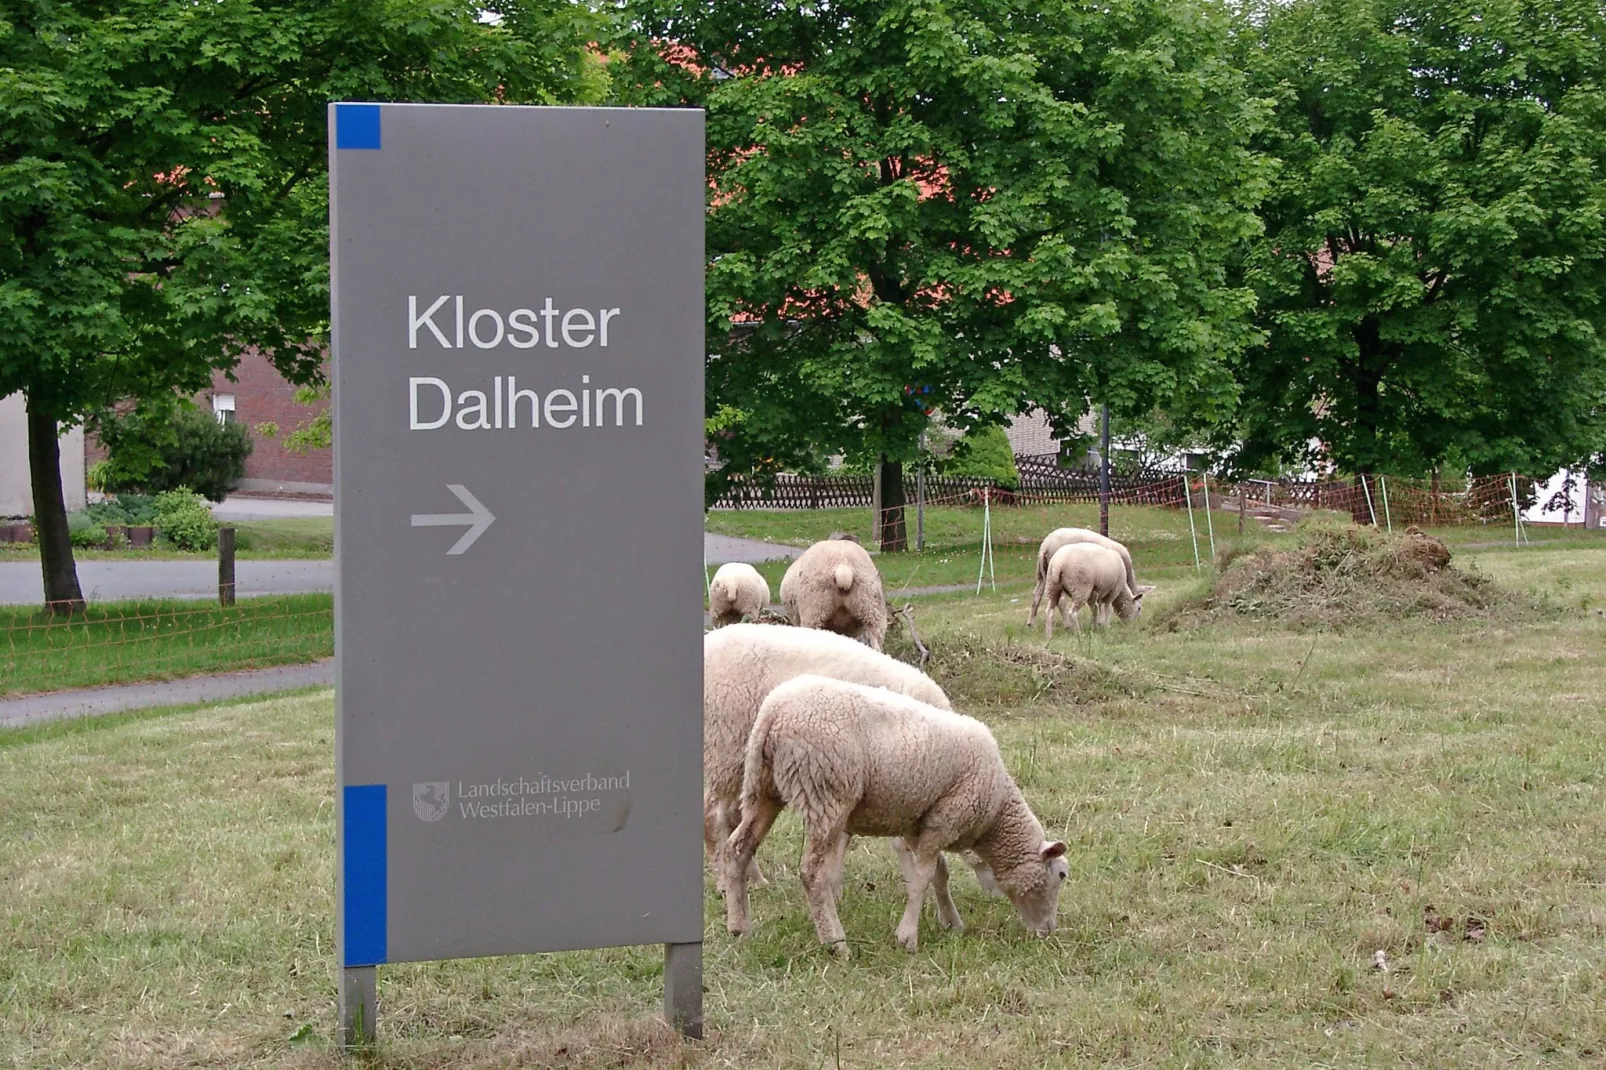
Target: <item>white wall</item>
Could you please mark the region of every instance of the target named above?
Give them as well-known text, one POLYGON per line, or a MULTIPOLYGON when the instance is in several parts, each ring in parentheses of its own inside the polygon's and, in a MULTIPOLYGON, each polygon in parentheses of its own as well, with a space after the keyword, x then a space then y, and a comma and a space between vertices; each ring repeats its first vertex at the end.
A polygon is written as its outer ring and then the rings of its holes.
MULTIPOLYGON (((19 393, 0 399, 0 517, 25 516, 33 512, 29 471, 25 406, 23 396, 19 393)), ((60 439, 61 468, 64 497, 69 511, 83 508, 86 500, 84 437, 82 427, 76 427, 60 439)))
POLYGON ((1584 471, 1573 472, 1576 484, 1570 495, 1571 509, 1566 514, 1561 510, 1546 512, 1543 507, 1562 490, 1566 475, 1566 470, 1555 474, 1539 488, 1538 496, 1534 505, 1524 510, 1523 518, 1525 522, 1562 523, 1565 515, 1566 523, 1582 525, 1584 518, 1584 506, 1587 480, 1584 471))

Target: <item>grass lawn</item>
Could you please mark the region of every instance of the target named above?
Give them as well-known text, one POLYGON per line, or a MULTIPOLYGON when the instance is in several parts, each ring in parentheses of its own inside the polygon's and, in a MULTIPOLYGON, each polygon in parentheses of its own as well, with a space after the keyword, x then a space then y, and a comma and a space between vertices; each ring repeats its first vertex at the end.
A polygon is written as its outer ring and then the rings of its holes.
MULTIPOLYGON (((237 531, 236 552, 237 559, 302 559, 331 557, 333 552, 333 521, 331 517, 296 517, 232 522, 237 531)), ((74 549, 75 558, 81 560, 169 560, 216 559, 216 550, 196 554, 157 545, 146 549, 132 550, 74 549)), ((24 559, 38 560, 38 550, 35 544, 0 543, 0 561, 24 559)))
MULTIPOLYGON (((1580 547, 1463 554, 1494 579, 1541 596, 1543 606, 1496 620, 1404 621, 1314 633, 1238 619, 1171 631, 1165 610, 1201 582, 1180 562, 1144 570, 1161 583, 1141 621, 1095 637, 1025 635, 1019 593, 923 599, 917 617, 937 675, 958 706, 987 720, 1045 826, 1072 845, 1058 933, 1029 940, 1010 907, 959 874, 955 893, 969 930, 952 937, 928 918, 915 956, 892 943, 903 895, 891 853, 880 842, 855 843, 842 915, 856 957, 837 964, 818 950, 795 875, 799 826, 786 815, 762 853, 772 885, 754 893, 755 934, 740 944, 724 935, 718 900, 707 897, 706 1042, 684 1046, 656 1024, 662 951, 652 948, 381 967, 380 1047, 359 1065, 382 1067, 605 1066, 824 1067, 1598 1065, 1606 1054, 1606 738, 1599 726, 1606 695, 1606 551, 1580 547)), ((115 721, 102 728, 0 736, 0 1066, 338 1068, 334 1038, 332 708, 327 694, 115 721)), ((621 880, 652 877, 621 859, 621 880)))
MULTIPOLYGON (((976 583, 981 563, 982 509, 947 507, 926 510, 926 550, 876 556, 889 598, 902 588, 976 583)), ((1000 587, 1032 584, 1036 550, 1043 536, 1058 526, 1098 527, 1097 505, 1035 505, 1022 507, 999 507, 992 511, 994 574, 1000 587)), ((704 523, 709 532, 805 547, 838 531, 852 532, 868 547, 873 547, 870 537, 871 514, 866 508, 808 511, 770 510, 710 511, 704 523)), ((1153 507, 1111 506, 1110 534, 1130 547, 1141 578, 1151 568, 1194 563, 1193 544, 1187 511, 1153 507)), ((1281 538, 1250 519, 1241 538, 1237 535, 1237 514, 1214 511, 1210 516, 1218 545, 1228 540, 1271 543, 1281 538)), ((1210 559, 1210 531, 1204 511, 1195 512, 1199 552, 1206 564, 1210 559)), ((786 562, 772 562, 756 566, 765 576, 776 599, 786 562)), ((911 547, 914 540, 914 509, 906 510, 911 547)), ((720 562, 709 560, 710 575, 720 562)))
POLYGON ((240 598, 234 607, 225 608, 208 601, 185 600, 91 603, 84 614, 56 619, 31 607, 0 607, 0 696, 6 696, 304 662, 333 655, 332 595, 326 594, 240 598))

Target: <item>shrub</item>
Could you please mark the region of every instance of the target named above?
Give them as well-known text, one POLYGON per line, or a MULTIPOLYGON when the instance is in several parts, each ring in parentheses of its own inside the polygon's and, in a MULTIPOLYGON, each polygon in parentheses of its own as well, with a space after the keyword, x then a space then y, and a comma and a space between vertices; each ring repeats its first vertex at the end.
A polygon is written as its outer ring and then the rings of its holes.
POLYGON ((97 548, 105 546, 108 539, 108 532, 104 524, 98 522, 85 511, 75 511, 67 515, 69 539, 74 548, 97 548))
POLYGON ((154 499, 142 494, 125 493, 87 506, 84 512, 94 522, 103 525, 147 526, 156 524, 156 511, 154 499))
POLYGON ((156 494, 182 487, 219 502, 243 479, 246 460, 254 448, 248 430, 238 423, 220 424, 213 416, 194 408, 184 408, 162 423, 140 426, 133 417, 109 422, 102 437, 108 441, 112 454, 97 476, 107 491, 139 491, 156 494))
POLYGON ((201 496, 183 486, 157 495, 154 502, 156 525, 163 541, 179 549, 195 552, 209 550, 216 545, 218 524, 201 496))
POLYGON ((990 479, 1000 486, 1012 490, 1019 488, 1019 473, 1006 432, 1002 427, 989 426, 971 430, 955 444, 952 455, 942 464, 942 473, 948 475, 990 479))

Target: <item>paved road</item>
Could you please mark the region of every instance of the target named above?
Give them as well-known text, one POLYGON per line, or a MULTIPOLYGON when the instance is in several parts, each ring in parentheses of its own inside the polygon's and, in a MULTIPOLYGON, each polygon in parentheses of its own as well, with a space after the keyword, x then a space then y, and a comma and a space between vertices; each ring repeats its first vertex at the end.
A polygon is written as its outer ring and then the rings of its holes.
POLYGON ((187 705, 316 686, 333 686, 333 660, 328 659, 317 662, 233 673, 192 677, 178 680, 72 690, 0 700, 0 727, 17 727, 66 718, 153 707, 187 705))
POLYGON ((800 548, 705 532, 704 539, 704 551, 707 562, 710 566, 736 561, 752 563, 774 560, 792 560, 804 552, 800 548))
MULTIPOLYGON (((78 575, 85 597, 92 602, 144 598, 212 598, 217 594, 217 567, 214 561, 95 560, 78 562, 78 575)), ((290 594, 333 590, 334 574, 333 560, 239 560, 236 564, 236 589, 239 596, 290 594)), ((752 562, 794 558, 800 549, 705 533, 705 551, 710 565, 736 560, 752 562)), ((37 604, 43 599, 40 565, 31 561, 0 562, 0 604, 37 604)))
MULTIPOLYGON (((217 566, 215 561, 94 560, 77 562, 81 590, 90 602, 146 598, 215 598, 217 594, 217 566)), ((236 592, 241 596, 332 591, 334 572, 333 560, 302 560, 236 561, 236 592)), ((37 604, 43 600, 42 575, 37 561, 0 562, 0 604, 37 604)))
POLYGON ((218 520, 226 522, 291 518, 318 517, 333 517, 333 502, 328 500, 306 499, 279 499, 230 496, 222 502, 211 505, 212 512, 218 520))

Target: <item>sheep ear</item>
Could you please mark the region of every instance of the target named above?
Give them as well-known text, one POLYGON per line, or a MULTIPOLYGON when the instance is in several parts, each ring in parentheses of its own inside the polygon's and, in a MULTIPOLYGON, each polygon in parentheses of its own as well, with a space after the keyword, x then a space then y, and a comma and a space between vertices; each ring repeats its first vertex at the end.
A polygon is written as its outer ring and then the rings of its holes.
POLYGON ((1067 845, 1061 841, 1054 841, 1044 844, 1040 851, 1041 856, 1045 861, 1057 857, 1063 856, 1067 850, 1067 845))
POLYGON ((1137 592, 1137 597, 1141 597, 1156 590, 1156 585, 1139 585, 1137 592))

